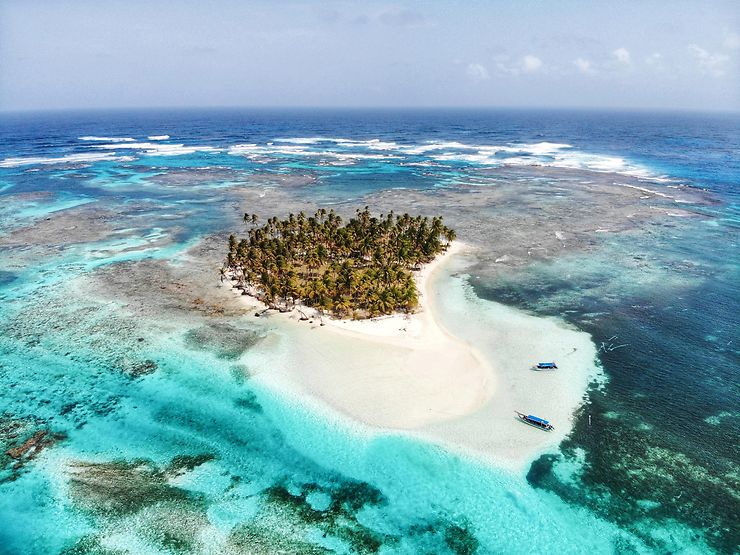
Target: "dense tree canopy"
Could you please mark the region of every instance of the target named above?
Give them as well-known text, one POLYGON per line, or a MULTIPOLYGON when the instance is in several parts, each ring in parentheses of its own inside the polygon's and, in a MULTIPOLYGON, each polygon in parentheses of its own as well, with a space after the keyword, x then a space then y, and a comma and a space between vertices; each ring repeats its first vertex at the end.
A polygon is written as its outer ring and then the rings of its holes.
POLYGON ((398 311, 411 312, 417 305, 417 293, 411 269, 434 259, 455 237, 455 231, 443 225, 442 218, 389 214, 376 217, 365 207, 346 223, 333 211, 319 210, 312 216, 290 214, 287 219, 271 218, 260 227, 256 215, 244 214, 244 221, 248 228, 248 238, 238 239, 232 234, 229 239, 229 250, 222 276, 228 275, 237 282, 236 286, 256 296, 270 306, 286 309, 298 302, 326 311, 334 316, 362 318, 388 314, 398 311))

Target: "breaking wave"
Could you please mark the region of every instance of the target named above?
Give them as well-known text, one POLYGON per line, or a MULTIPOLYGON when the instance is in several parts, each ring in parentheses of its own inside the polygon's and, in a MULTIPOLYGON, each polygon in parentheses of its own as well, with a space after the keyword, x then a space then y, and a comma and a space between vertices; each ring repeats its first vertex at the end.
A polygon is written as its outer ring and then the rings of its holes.
POLYGON ((129 149, 134 150, 141 150, 145 155, 152 156, 167 156, 192 154, 198 152, 219 152, 223 150, 212 146, 200 145, 185 145, 181 143, 176 144, 145 142, 133 142, 135 143, 117 144, 109 144, 95 145, 97 148, 111 150, 129 149))
POLYGON ((131 160, 131 157, 120 156, 116 156, 115 153, 86 153, 82 154, 71 154, 59 157, 11 157, 0 161, 0 167, 9 168, 32 165, 69 164, 106 161, 124 161, 131 160))
POLYGON ((90 136, 82 136, 77 139, 84 141, 107 142, 135 142, 136 139, 128 137, 112 137, 90 136))
POLYGON ((456 163, 491 167, 514 166, 537 166, 590 171, 604 173, 612 173, 660 181, 666 179, 647 168, 631 162, 622 157, 610 155, 583 152, 566 143, 547 142, 529 143, 512 143, 500 145, 468 144, 455 141, 432 142, 420 144, 404 144, 379 139, 357 140, 345 138, 319 137, 289 137, 276 139, 265 145, 253 144, 234 145, 227 150, 231 154, 250 157, 291 156, 306 156, 332 158, 341 160, 360 159, 405 158, 404 163, 408 165, 428 164, 432 162, 456 163), (363 149, 370 151, 384 151, 386 155, 381 157, 357 153, 363 149))
POLYGON ((585 152, 570 144, 553 142, 490 144, 474 144, 455 141, 432 141, 414 144, 380 139, 357 139, 315 136, 303 137, 279 137, 265 143, 247 143, 222 146, 200 145, 187 145, 183 143, 168 143, 169 135, 148 135, 148 141, 138 141, 129 137, 83 136, 78 139, 93 142, 91 148, 112 151, 108 154, 72 154, 55 158, 8 158, 0 163, 0 167, 13 167, 22 165, 84 162, 110 160, 122 150, 131 155, 133 150, 144 156, 175 156, 199 153, 216 153, 225 152, 230 155, 241 156, 260 164, 276 162, 281 160, 307 158, 315 160, 318 165, 351 165, 367 161, 392 160, 399 165, 423 167, 440 163, 483 168, 520 166, 547 167, 617 174, 656 181, 672 181, 645 167, 619 156, 585 152))

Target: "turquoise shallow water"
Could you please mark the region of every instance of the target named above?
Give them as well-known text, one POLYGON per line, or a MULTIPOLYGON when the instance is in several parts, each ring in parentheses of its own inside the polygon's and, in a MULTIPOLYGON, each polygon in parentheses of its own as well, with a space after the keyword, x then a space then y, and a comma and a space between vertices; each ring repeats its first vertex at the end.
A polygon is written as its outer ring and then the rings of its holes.
POLYGON ((737 478, 737 282, 736 137, 725 120, 628 115, 488 114, 231 114, 166 113, 94 116, 75 114, 5 116, 0 153, 0 421, 0 553, 274 553, 535 553, 732 552, 736 550, 737 478), (328 203, 347 210, 366 204, 441 213, 481 249, 479 264, 466 270, 474 294, 542 315, 556 315, 592 334, 608 381, 595 389, 561 450, 539 458, 519 474, 478 463, 401 435, 370 436, 259 385, 250 376, 250 354, 265 349, 272 323, 231 312, 218 295, 218 235, 236 229, 241 211, 282 212, 328 203), (567 203, 591 201, 622 180, 668 194, 693 193, 688 203, 633 197, 594 202, 604 220, 592 223, 587 240, 570 235, 589 214, 573 217, 567 203), (169 147, 103 149, 80 136, 143 137, 170 133, 169 147), (691 209, 687 217, 664 216, 666 201, 670 210, 691 209), (552 247, 556 231, 573 245, 552 247), (593 229, 610 226, 620 232, 596 235, 593 229), (622 201, 627 215, 609 212, 622 201), (677 139, 684 155, 671 155, 677 139), (605 189, 579 188, 586 181, 605 189), (680 425, 668 425, 680 410, 680 425), (674 136, 668 147, 658 137, 674 136))
MULTIPOLYGON (((69 424, 76 423, 60 447, 49 450, 33 469, 4 485, 3 513, 13 515, 13 525, 5 528, 5 546, 12 552, 46 552, 59 550, 84 534, 103 531, 104 545, 130 548, 164 524, 158 519, 135 523, 128 513, 91 517, 74 509, 75 489, 67 481, 77 462, 133 461, 144 458, 157 468, 167 467, 175 457, 208 455, 214 458, 183 474, 168 479, 188 496, 170 508, 176 520, 196 512, 199 540, 189 547, 209 552, 220 552, 232 527, 270 511, 271 526, 298 526, 297 537, 313 537, 339 552, 363 551, 362 544, 382 543, 381 553, 448 552, 455 541, 490 553, 507 546, 508 553, 605 551, 624 534, 580 509, 570 508, 554 495, 535 492, 522 477, 476 464, 434 447, 398 436, 371 438, 306 412, 305 408, 268 390, 252 387, 243 370, 209 352, 191 350, 180 333, 156 337, 158 342, 139 355, 155 357, 159 371, 136 382, 92 370, 102 364, 98 353, 85 353, 81 338, 67 337, 65 344, 85 363, 71 363, 61 356, 39 355, 37 362, 56 383, 39 391, 36 372, 23 373, 23 359, 4 354, 5 366, 14 377, 16 395, 39 418, 63 425, 58 415, 63 412, 69 424), (321 509, 339 503, 337 518, 322 515, 321 509), (288 499, 265 500, 269 491, 280 492, 288 499), (37 531, 32 543, 20 532, 25 528, 37 531), (314 514, 316 506, 316 523, 294 512, 314 514), (79 399, 78 404, 64 412, 68 400, 79 399), (326 530, 336 537, 324 540, 326 530)), ((105 490, 101 495, 136 496, 147 492, 130 491, 124 482, 105 490)), ((153 517, 166 508, 152 504, 153 517)), ((155 541, 149 552, 162 549, 155 541)), ((58 349, 42 343, 38 349, 58 349)))

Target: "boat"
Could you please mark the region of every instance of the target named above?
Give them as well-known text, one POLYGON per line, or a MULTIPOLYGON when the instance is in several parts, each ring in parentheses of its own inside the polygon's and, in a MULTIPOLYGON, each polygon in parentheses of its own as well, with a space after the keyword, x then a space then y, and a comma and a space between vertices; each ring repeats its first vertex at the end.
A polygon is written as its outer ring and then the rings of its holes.
POLYGON ((558 368, 555 362, 538 362, 536 366, 537 369, 556 369, 558 368))
POLYGON ((527 424, 545 431, 549 431, 554 430, 554 426, 548 421, 533 415, 529 415, 516 411, 515 413, 519 419, 523 422, 527 424))

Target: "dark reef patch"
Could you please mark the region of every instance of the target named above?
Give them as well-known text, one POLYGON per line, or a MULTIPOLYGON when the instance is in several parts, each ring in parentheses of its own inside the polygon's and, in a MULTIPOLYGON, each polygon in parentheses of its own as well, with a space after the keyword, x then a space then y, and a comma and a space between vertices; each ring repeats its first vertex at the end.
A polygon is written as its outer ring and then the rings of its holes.
POLYGON ((461 526, 453 524, 447 527, 444 532, 445 542, 452 552, 458 555, 474 555, 478 550, 479 546, 479 542, 469 529, 468 525, 461 526))
POLYGON ((190 471, 216 458, 214 454, 206 453, 208 454, 194 455, 179 455, 174 457, 166 469, 167 474, 179 474, 190 471))
POLYGON ((455 555, 472 555, 479 553, 480 543, 470 529, 470 524, 464 520, 460 522, 441 518, 415 524, 409 527, 407 534, 414 537, 427 547, 427 553, 445 553, 450 552, 455 555))
POLYGON ((146 178, 147 181, 153 184, 169 187, 176 187, 179 189, 183 187, 206 187, 212 189, 214 184, 227 183, 245 183, 249 178, 249 174, 226 167, 203 167, 201 168, 169 169, 165 172, 155 174, 146 178))
POLYGON ((53 353, 70 361, 83 364, 88 367, 104 368, 111 372, 118 372, 136 378, 156 371, 157 363, 147 357, 147 342, 140 340, 142 333, 140 322, 125 316, 110 306, 83 299, 71 292, 61 290, 34 300, 22 311, 10 316, 0 327, 0 335, 13 340, 27 349, 40 349, 44 355, 53 353))
POLYGON ((34 459, 44 450, 65 439, 66 435, 60 432, 52 432, 45 423, 37 419, 31 418, 20 419, 4 413, 0 418, 0 483, 15 480, 26 465, 34 459))
POLYGON ((86 281, 85 287, 89 293, 105 301, 114 301, 125 304, 127 312, 138 317, 158 321, 168 320, 179 321, 183 320, 194 321, 200 317, 217 319, 238 317, 247 314, 246 308, 235 302, 231 290, 220 283, 218 269, 222 264, 222 254, 218 249, 222 247, 224 239, 217 236, 208 236, 188 253, 191 258, 188 264, 183 266, 172 265, 163 260, 149 260, 118 262, 98 268, 86 281))
POLYGON ((17 247, 25 249, 29 247, 40 247, 49 251, 45 254, 52 254, 59 249, 66 249, 69 245, 100 241, 110 237, 115 228, 114 221, 121 216, 113 210, 96 207, 98 203, 91 203, 54 212, 47 217, 36 220, 32 225, 28 225, 14 229, 5 235, 0 235, 0 248, 17 247))
MULTIPOLYGON (((197 455, 182 455, 174 457, 167 466, 159 467, 149 460, 125 460, 105 462, 77 462, 71 465, 68 470, 70 496, 75 506, 96 520, 102 535, 120 524, 151 545, 173 553, 202 552, 199 536, 201 530, 209 525, 206 513, 206 497, 202 494, 169 484, 172 478, 191 471, 197 467, 215 459, 215 455, 206 453, 197 455)), ((77 540, 65 553, 110 553, 102 547, 98 536, 88 535, 77 540)))
POLYGON ((640 179, 606 173, 588 173, 589 181, 584 181, 584 172, 554 168, 529 168, 502 167, 477 170, 476 177, 454 188, 439 188, 433 195, 426 191, 407 190, 400 193, 394 190, 381 191, 365 197, 365 202, 378 211, 393 210, 397 213, 437 210, 465 241, 483 247, 476 254, 480 259, 480 270, 494 280, 502 269, 524 267, 535 261, 552 260, 569 253, 595 251, 603 245, 604 238, 653 225, 666 223, 666 213, 679 214, 686 220, 702 218, 695 205, 710 202, 706 194, 688 187, 675 191, 676 198, 691 201, 677 206, 673 198, 664 197, 662 191, 651 192, 640 179))
POLYGON ((381 505, 386 503, 386 499, 378 489, 366 483, 343 480, 338 482, 334 481, 327 486, 321 486, 314 483, 305 485, 295 494, 283 485, 273 486, 264 492, 265 498, 264 512, 274 511, 286 518, 291 522, 319 528, 326 535, 330 535, 347 543, 355 553, 376 553, 383 544, 392 544, 398 541, 397 537, 379 533, 361 524, 357 519, 357 512, 369 505, 381 505), (323 510, 314 509, 307 500, 308 495, 317 491, 330 497, 331 501, 328 507, 323 510))
POLYGON ((300 539, 286 536, 284 528, 273 526, 268 523, 257 524, 253 523, 245 523, 234 528, 229 535, 224 555, 273 555, 277 553, 315 555, 325 555, 333 552, 300 539))
POLYGON ((0 287, 7 285, 11 283, 16 280, 18 276, 12 272, 4 271, 0 271, 0 287))
MULTIPOLYGON (((90 535, 79 539, 65 551, 70 554, 107 553, 101 543, 102 535, 122 525, 151 546, 175 553, 203 552, 201 532, 210 525, 206 512, 207 503, 214 501, 205 495, 172 485, 172 479, 214 459, 213 453, 175 456, 167 465, 159 466, 148 460, 127 460, 104 462, 77 462, 69 468, 69 491, 74 505, 97 521, 101 536, 90 535)), ((357 518, 358 511, 371 505, 380 505, 387 502, 381 492, 370 485, 334 476, 323 485, 308 482, 301 487, 272 486, 260 494, 260 510, 256 516, 235 526, 229 534, 223 552, 228 554, 289 553, 325 554, 333 551, 318 545, 309 539, 318 531, 347 545, 353 553, 364 554, 377 553, 383 545, 392 545, 398 541, 397 537, 378 533, 361 524, 357 518), (322 493, 332 500, 325 509, 314 509, 307 500, 308 495, 322 493)), ((459 535, 451 540, 455 544, 467 541, 459 535)), ((455 553, 473 553, 459 550, 455 553)))
POLYGON ((255 394, 250 391, 246 391, 241 397, 235 399, 234 403, 237 407, 258 413, 262 413, 262 407, 259 403, 255 394))
POLYGON ((129 362, 123 366, 122 370, 127 374, 134 378, 135 378, 154 373, 158 368, 157 363, 147 358, 146 360, 129 362))
POLYGON ((94 535, 86 535, 74 542, 74 544, 62 550, 60 555, 127 555, 130 553, 126 550, 120 550, 108 548, 103 546, 100 540, 100 538, 94 535))
POLYGON ((314 173, 301 174, 293 173, 254 173, 249 176, 249 185, 253 187, 275 187, 282 190, 289 189, 298 189, 317 185, 320 181, 319 176, 314 173))
POLYGON ((89 512, 106 515, 117 516, 135 512, 149 505, 163 501, 183 502, 188 503, 197 501, 197 496, 185 490, 167 484, 167 473, 157 468, 151 461, 141 460, 139 461, 117 461, 101 463, 77 462, 69 468, 69 486, 72 497, 78 507, 89 512))
MULTIPOLYGON (((668 448, 643 430, 635 429, 616 422, 600 428, 597 435, 588 430, 587 420, 581 417, 577 421, 574 437, 568 438, 561 446, 561 454, 542 456, 532 464, 527 476, 527 481, 535 487, 553 491, 570 503, 586 506, 597 514, 632 532, 650 546, 660 551, 670 551, 670 545, 664 545, 665 538, 655 538, 649 532, 672 521, 677 515, 696 530, 703 530, 703 536, 695 535, 695 539, 704 539, 721 553, 736 553, 740 542, 740 532, 736 525, 736 518, 740 511, 740 479, 734 467, 717 461, 718 466, 710 473, 706 467, 679 451, 668 448), (572 482, 559 479, 558 464, 573 465, 582 469, 580 479, 572 482), (598 441, 598 451, 593 443, 598 441)), ((597 399, 592 396, 591 414, 603 414, 597 399)))
POLYGON ((198 533, 209 524, 206 512, 204 507, 191 503, 164 501, 148 507, 139 512, 138 516, 141 522, 137 529, 138 534, 151 545, 159 547, 170 553, 202 553, 198 533))
POLYGON ((247 350, 257 344, 262 338, 256 331, 237 328, 228 324, 220 323, 205 325, 188 331, 185 335, 185 342, 187 347, 196 350, 213 352, 219 358, 225 360, 236 360, 247 350))
POLYGON ((250 370, 247 366, 239 364, 235 364, 230 367, 229 370, 232 377, 237 384, 242 384, 251 378, 252 374, 250 370))

